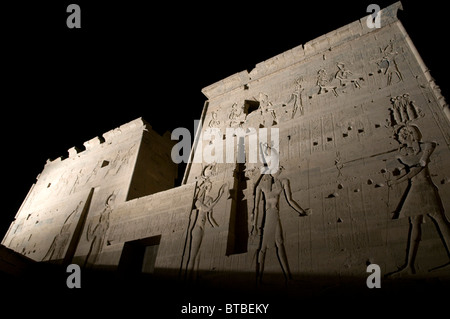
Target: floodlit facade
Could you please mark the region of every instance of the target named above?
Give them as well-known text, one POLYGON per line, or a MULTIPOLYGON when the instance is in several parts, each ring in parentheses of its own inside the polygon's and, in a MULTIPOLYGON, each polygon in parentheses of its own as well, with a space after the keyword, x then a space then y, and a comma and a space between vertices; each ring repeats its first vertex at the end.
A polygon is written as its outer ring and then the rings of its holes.
POLYGON ((253 70, 236 73, 201 90, 207 98, 198 127, 181 187, 174 187, 177 171, 173 150, 181 146, 167 134, 160 137, 143 119, 138 119, 84 143, 85 150, 70 149, 68 157, 48 162, 24 201, 2 242, 7 247, 35 261, 67 264, 74 263, 86 268, 133 273, 147 273, 187 280, 237 284, 259 282, 284 285, 287 280, 329 276, 337 279, 367 277, 366 268, 370 263, 379 265, 383 274, 393 278, 403 276, 449 278, 450 270, 444 267, 449 261, 450 231, 448 216, 450 209, 450 109, 397 16, 400 2, 381 10, 381 28, 369 28, 365 17, 256 65, 253 70))

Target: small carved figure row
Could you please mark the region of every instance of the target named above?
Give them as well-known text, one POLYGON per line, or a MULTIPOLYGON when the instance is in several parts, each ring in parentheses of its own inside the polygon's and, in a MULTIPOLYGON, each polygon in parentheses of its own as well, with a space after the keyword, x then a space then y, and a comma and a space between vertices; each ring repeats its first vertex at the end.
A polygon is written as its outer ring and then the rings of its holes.
MULTIPOLYGON (((261 92, 258 99, 254 98, 254 102, 259 103, 258 108, 258 112, 261 117, 260 124, 265 127, 269 127, 278 123, 281 119, 286 120, 292 119, 296 116, 300 116, 304 114, 304 78, 301 76, 294 81, 294 89, 287 100, 287 102, 275 103, 269 100, 268 94, 261 92), (281 105, 283 112, 276 114, 277 110, 281 105), (281 113, 287 113, 287 116, 281 113)), ((366 76, 357 74, 347 68, 344 62, 336 62, 337 69, 331 77, 326 69, 322 68, 317 71, 317 77, 314 85, 318 87, 316 95, 320 95, 332 92, 334 96, 339 97, 338 87, 344 89, 350 85, 357 89, 361 88, 361 82, 365 81, 366 76)), ((386 85, 391 86, 394 75, 397 79, 397 83, 403 81, 403 76, 399 68, 396 58, 399 53, 394 49, 394 41, 390 40, 389 44, 385 48, 380 48, 380 52, 382 56, 377 63, 377 71, 367 73, 371 76, 376 73, 385 76, 387 79, 386 85)), ((247 121, 247 117, 250 113, 249 108, 245 103, 239 104, 235 102, 232 104, 230 112, 226 121, 228 126, 231 127, 238 125, 242 125, 247 121)), ((221 121, 217 119, 218 113, 214 110, 211 114, 211 118, 208 123, 208 127, 217 127, 221 125, 221 121)))

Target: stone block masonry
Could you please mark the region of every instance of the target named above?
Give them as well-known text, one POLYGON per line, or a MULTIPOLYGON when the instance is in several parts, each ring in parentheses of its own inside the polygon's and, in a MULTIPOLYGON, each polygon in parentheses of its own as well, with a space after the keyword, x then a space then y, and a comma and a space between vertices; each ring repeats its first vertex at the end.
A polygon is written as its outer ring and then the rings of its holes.
POLYGON ((193 161, 187 164, 182 186, 173 187, 177 167, 170 159, 172 147, 176 144, 168 135, 162 137, 149 130, 149 125, 139 119, 85 143, 86 151, 69 150, 69 158, 49 161, 25 200, 2 243, 6 246, 34 260, 78 264, 85 268, 109 270, 127 274, 151 274, 176 278, 184 282, 200 281, 222 285, 247 286, 255 283, 283 288, 288 281, 297 290, 301 285, 298 280, 323 278, 342 283, 352 277, 365 285, 367 264, 378 264, 385 278, 431 278, 449 280, 450 225, 448 221, 450 183, 450 127, 449 108, 397 16, 401 3, 395 3, 381 11, 381 28, 368 28, 365 17, 256 65, 253 70, 236 73, 201 90, 207 98, 190 158, 198 158, 213 141, 203 135, 206 129, 216 128, 223 132, 230 128, 248 132, 232 145, 242 145, 244 152, 230 162, 193 161), (279 167, 270 174, 261 174, 262 162, 249 160, 250 129, 277 129, 279 167))

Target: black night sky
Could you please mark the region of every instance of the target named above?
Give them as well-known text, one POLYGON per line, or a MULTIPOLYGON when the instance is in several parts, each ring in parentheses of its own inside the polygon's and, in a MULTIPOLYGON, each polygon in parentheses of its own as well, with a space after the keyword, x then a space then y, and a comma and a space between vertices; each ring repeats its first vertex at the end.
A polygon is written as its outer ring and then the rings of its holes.
MULTIPOLYGON (((176 2, 136 1, 73 1, 18 1, 0 6, 1 16, 2 86, 2 147, 4 204, 0 217, 0 234, 2 238, 37 175, 41 172, 47 160, 67 155, 67 150, 73 146, 81 147, 83 142, 139 117, 143 117, 160 133, 180 127, 186 127, 192 131, 194 120, 199 118, 206 98, 201 92, 202 88, 240 71, 250 70, 258 63, 340 27, 366 16, 366 8, 371 3, 378 3, 382 8, 396 1, 365 0, 361 1, 260 1, 256 2, 226 1, 198 4, 193 1, 176 2), (66 8, 71 2, 81 6, 81 29, 69 29, 66 25, 66 8)), ((447 50, 448 26, 447 12, 439 1, 415 1, 405 0, 399 16, 444 96, 450 99, 450 84, 447 79, 450 69, 447 50)))

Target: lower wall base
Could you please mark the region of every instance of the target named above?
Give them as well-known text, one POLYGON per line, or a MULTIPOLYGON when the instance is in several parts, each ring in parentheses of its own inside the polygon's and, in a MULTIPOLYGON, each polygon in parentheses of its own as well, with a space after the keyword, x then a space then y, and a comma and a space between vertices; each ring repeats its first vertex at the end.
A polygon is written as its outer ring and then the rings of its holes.
POLYGON ((258 318, 288 318, 313 312, 322 315, 342 315, 353 317, 374 313, 396 315, 416 315, 425 309, 444 309, 450 286, 450 276, 447 271, 438 276, 391 279, 381 278, 381 288, 368 289, 365 276, 355 277, 314 276, 306 275, 287 283, 273 280, 276 276, 267 275, 267 282, 249 284, 248 279, 254 275, 244 273, 224 275, 216 278, 201 278, 193 282, 178 279, 175 273, 156 276, 126 276, 117 272, 81 269, 81 288, 67 289, 66 280, 69 275, 61 266, 39 264, 33 269, 35 274, 12 282, 10 286, 3 286, 4 296, 2 302, 9 307, 18 306, 23 313, 42 313, 44 308, 49 316, 73 315, 106 316, 125 311, 128 317, 138 314, 151 316, 156 313, 166 318, 207 317, 209 314, 183 314, 182 311, 190 308, 192 312, 199 306, 215 306, 214 318, 247 318, 249 314, 226 313, 227 304, 268 304, 267 313, 253 314, 258 318))

